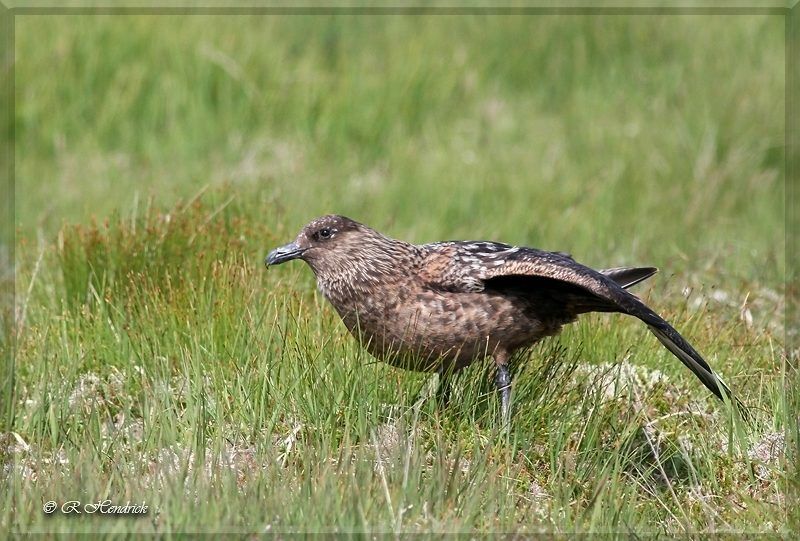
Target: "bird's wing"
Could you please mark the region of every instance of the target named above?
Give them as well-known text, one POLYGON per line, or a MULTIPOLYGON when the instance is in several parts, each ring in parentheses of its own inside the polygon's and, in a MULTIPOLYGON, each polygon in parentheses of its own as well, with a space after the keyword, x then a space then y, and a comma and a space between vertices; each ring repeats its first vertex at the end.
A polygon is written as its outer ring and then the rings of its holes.
POLYGON ((422 245, 425 256, 419 271, 420 278, 426 286, 436 290, 455 292, 479 292, 484 290, 485 286, 483 280, 485 276, 483 271, 486 266, 505 261, 507 255, 518 248, 509 245, 500 243, 479 241, 470 242, 460 241, 450 241, 422 245))
POLYGON ((515 276, 551 280, 578 287, 587 294, 601 299, 613 296, 613 280, 596 271, 576 262, 567 254, 490 242, 462 242, 456 241, 424 245, 427 255, 422 268, 423 279, 430 287, 455 292, 477 292, 485 290, 490 281, 515 276))
POLYGON ((721 398, 723 391, 731 398, 731 392, 694 348, 666 321, 609 276, 580 264, 564 254, 502 244, 479 242, 451 242, 428 246, 428 260, 436 262, 425 277, 430 286, 450 291, 477 292, 508 285, 518 291, 527 287, 537 291, 546 290, 558 295, 562 291, 566 294, 565 301, 574 303, 576 298, 583 304, 577 307, 582 311, 616 311, 631 315, 643 321, 663 345, 695 374, 708 389, 721 398))

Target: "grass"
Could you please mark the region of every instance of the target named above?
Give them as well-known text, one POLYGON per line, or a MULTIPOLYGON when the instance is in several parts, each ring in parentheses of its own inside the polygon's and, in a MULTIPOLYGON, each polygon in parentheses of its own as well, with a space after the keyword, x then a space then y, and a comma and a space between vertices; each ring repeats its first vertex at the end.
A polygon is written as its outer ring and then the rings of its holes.
POLYGON ((12 419, 3 435, 4 485, 0 524, 14 532, 502 532, 593 533, 788 532, 783 434, 793 419, 784 401, 783 20, 779 17, 691 16, 389 16, 23 16, 16 17, 16 359, 12 419), (440 411, 426 398, 429 378, 376 363, 349 337, 301 264, 266 271, 261 264, 267 250, 290 239, 309 218, 331 211, 347 214, 399 238, 420 242, 450 238, 487 238, 569 252, 593 267, 654 263, 662 272, 636 291, 685 335, 753 409, 753 426, 744 430, 639 323, 619 316, 588 316, 517 360, 512 427, 502 430, 489 367, 477 362, 456 379, 454 406, 440 411), (145 518, 44 515, 42 502, 105 499, 150 505, 145 518))

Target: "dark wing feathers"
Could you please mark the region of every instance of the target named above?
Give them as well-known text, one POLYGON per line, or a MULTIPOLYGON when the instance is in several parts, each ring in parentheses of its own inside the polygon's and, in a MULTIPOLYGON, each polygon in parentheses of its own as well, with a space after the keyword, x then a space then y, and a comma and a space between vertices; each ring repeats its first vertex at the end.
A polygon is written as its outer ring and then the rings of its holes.
POLYGON ((625 289, 647 278, 656 272, 655 267, 619 268, 597 271, 578 263, 565 254, 490 243, 453 242, 427 246, 434 251, 433 257, 439 259, 441 272, 437 272, 439 285, 451 291, 480 291, 487 287, 496 288, 504 282, 512 283, 515 290, 525 286, 533 289, 552 288, 553 294, 564 293, 566 299, 580 311, 616 311, 637 317, 645 323, 664 346, 694 373, 709 390, 721 399, 723 391, 728 397, 732 397, 731 391, 720 379, 701 356, 671 325, 625 289))

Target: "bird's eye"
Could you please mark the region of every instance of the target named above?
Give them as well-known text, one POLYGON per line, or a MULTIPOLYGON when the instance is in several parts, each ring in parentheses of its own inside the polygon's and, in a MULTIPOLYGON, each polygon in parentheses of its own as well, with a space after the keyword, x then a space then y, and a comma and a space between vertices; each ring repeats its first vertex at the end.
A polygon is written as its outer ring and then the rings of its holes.
POLYGON ((332 233, 331 229, 327 228, 323 228, 318 231, 318 237, 322 239, 327 239, 331 237, 332 233))

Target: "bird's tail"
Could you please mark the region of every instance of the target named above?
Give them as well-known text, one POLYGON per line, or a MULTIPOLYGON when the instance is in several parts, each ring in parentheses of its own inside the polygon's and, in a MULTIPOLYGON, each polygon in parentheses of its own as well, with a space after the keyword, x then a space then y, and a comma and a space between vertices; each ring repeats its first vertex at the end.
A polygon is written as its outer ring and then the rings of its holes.
POLYGON ((659 270, 654 267, 618 267, 601 270, 599 272, 611 279, 621 287, 626 289, 639 283, 654 275, 659 270))

